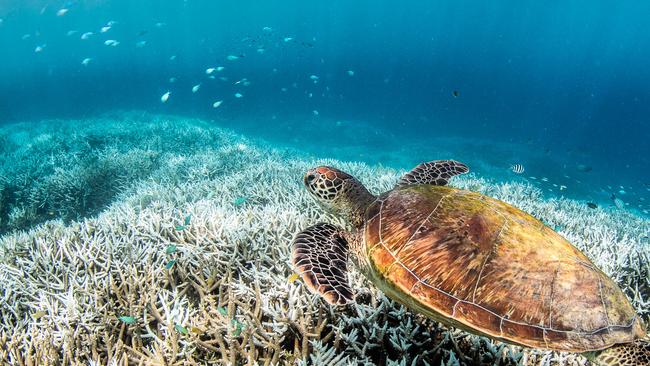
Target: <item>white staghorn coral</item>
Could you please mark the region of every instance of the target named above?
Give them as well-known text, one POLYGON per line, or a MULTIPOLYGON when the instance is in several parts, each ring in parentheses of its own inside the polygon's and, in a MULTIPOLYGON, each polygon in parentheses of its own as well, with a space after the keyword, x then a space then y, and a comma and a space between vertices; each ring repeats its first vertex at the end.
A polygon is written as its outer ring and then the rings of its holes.
MULTIPOLYGON (((0 359, 11 364, 181 365, 194 364, 346 364, 446 365, 495 364, 586 365, 588 361, 577 355, 521 349, 445 327, 408 310, 385 297, 356 272, 350 273, 358 302, 346 307, 330 307, 291 278, 289 246, 294 234, 319 220, 345 225, 321 210, 302 188, 301 177, 306 169, 321 164, 334 165, 355 175, 376 193, 388 190, 402 173, 391 169, 329 160, 306 160, 294 152, 274 150, 200 121, 168 117, 127 114, 103 118, 102 124, 58 121, 61 131, 46 122, 32 133, 16 125, 0 136, 17 147, 12 156, 34 154, 29 162, 2 163, 0 194, 0 226, 9 232, 0 238, 0 278, 4 290, 0 296, 0 359), (99 197, 93 207, 79 198, 99 197), (38 208, 58 208, 54 215, 38 208), (76 209, 94 207, 81 216, 76 209), (12 194, 1 196, 8 186, 12 194), (79 160, 82 153, 92 158, 79 160), (37 169, 32 164, 46 164, 37 169)), ((621 211, 593 210, 567 199, 544 200, 538 188, 518 183, 496 183, 470 175, 454 180, 452 185, 485 193, 525 209, 562 233, 622 286, 646 321, 650 294, 647 245, 640 245, 650 229, 649 221, 621 211)))

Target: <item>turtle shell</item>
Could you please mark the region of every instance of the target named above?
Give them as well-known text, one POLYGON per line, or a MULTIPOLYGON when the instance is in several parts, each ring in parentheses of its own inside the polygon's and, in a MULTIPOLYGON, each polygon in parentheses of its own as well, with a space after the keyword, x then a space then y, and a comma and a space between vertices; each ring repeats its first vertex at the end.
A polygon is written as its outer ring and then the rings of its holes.
POLYGON ((380 196, 366 211, 364 236, 369 276, 389 297, 440 322, 506 342, 531 347, 576 352, 604 349, 618 343, 630 342, 644 335, 643 326, 634 309, 619 287, 581 252, 561 236, 530 215, 501 201, 476 193, 444 186, 415 185, 395 189, 380 196))

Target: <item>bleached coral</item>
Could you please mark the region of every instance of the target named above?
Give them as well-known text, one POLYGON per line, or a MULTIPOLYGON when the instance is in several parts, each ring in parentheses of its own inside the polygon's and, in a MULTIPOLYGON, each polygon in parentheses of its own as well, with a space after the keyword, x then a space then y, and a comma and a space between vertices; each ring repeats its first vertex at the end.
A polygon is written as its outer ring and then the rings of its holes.
MULTIPOLYGON (((390 189, 401 173, 391 169, 329 160, 307 160, 290 151, 277 151, 200 121, 136 115, 119 116, 102 121, 111 134, 93 123, 84 128, 77 124, 72 141, 83 142, 94 163, 83 168, 108 172, 114 188, 92 191, 84 184, 94 181, 95 173, 50 169, 49 179, 57 181, 43 191, 47 207, 79 208, 79 202, 65 201, 66 195, 105 194, 97 213, 70 220, 62 214, 26 231, 14 231, 0 238, 0 278, 4 291, 0 297, 0 358, 10 364, 179 364, 341 364, 450 365, 495 364, 586 365, 587 360, 577 355, 521 349, 445 327, 408 310, 385 297, 355 271, 351 275, 358 302, 346 307, 331 307, 305 289, 300 281, 290 281, 289 245, 294 235, 306 226, 321 221, 345 224, 321 210, 303 189, 300 178, 306 169, 320 164, 335 165, 357 176, 375 193, 390 189)), ((580 248, 624 288, 641 314, 648 320, 648 247, 639 241, 650 230, 648 221, 620 211, 590 210, 573 201, 561 199, 544 200, 537 188, 517 183, 497 184, 471 175, 454 180, 452 184, 488 194, 523 208, 558 230, 580 248)), ((63 133, 49 127, 30 139, 13 126, 16 144, 38 146, 44 138, 55 148, 37 147, 56 158, 70 163, 79 150, 63 138, 63 133)), ((34 208, 11 203, 17 217, 34 208)), ((25 225, 43 221, 48 216, 25 221, 25 225)))

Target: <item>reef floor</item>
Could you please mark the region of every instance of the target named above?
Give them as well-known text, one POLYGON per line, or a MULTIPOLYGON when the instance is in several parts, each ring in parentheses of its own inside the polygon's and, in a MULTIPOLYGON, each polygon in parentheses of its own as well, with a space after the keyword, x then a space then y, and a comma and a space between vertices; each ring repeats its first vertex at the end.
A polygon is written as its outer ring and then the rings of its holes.
MULTIPOLYGON (((356 304, 333 308, 307 291, 300 280, 293 280, 288 247, 294 235, 306 226, 322 221, 345 224, 321 210, 300 185, 304 170, 319 164, 335 165, 357 176, 374 194, 391 188, 403 171, 365 164, 319 159, 250 139, 201 120, 122 111, 91 120, 52 120, 0 126, 0 284, 0 359, 9 364, 160 365, 216 364, 419 365, 587 365, 589 361, 578 355, 523 349, 448 328, 414 313, 385 297, 357 272, 352 273, 353 288, 360 292, 356 304)), ((553 227, 586 254, 621 286, 647 323, 650 313, 650 251, 648 243, 650 221, 625 210, 598 207, 592 210, 582 202, 561 198, 546 198, 540 188, 521 182, 499 182, 470 174, 453 180, 452 185, 490 195, 523 209, 553 227)), ((421 160, 449 158, 427 156, 421 160)))

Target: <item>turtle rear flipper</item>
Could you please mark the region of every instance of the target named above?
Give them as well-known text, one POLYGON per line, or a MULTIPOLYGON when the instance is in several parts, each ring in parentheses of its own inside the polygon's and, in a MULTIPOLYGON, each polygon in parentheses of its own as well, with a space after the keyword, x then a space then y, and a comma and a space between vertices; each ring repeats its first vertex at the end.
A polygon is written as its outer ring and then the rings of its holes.
POLYGON ((348 253, 348 243, 341 234, 341 230, 332 224, 320 223, 303 230, 295 237, 292 243, 292 264, 307 286, 311 291, 320 295, 329 303, 339 305, 347 304, 353 300, 353 294, 349 284, 347 271, 348 253))
POLYGON ((419 184, 427 184, 441 186, 447 185, 449 180, 451 177, 469 172, 469 168, 465 164, 452 160, 435 160, 429 162, 421 163, 403 176, 397 184, 397 187, 419 184))
POLYGON ((650 365, 650 340, 647 336, 645 339, 639 339, 631 343, 618 345, 602 351, 597 356, 593 361, 594 364, 600 366, 629 366, 650 365))

